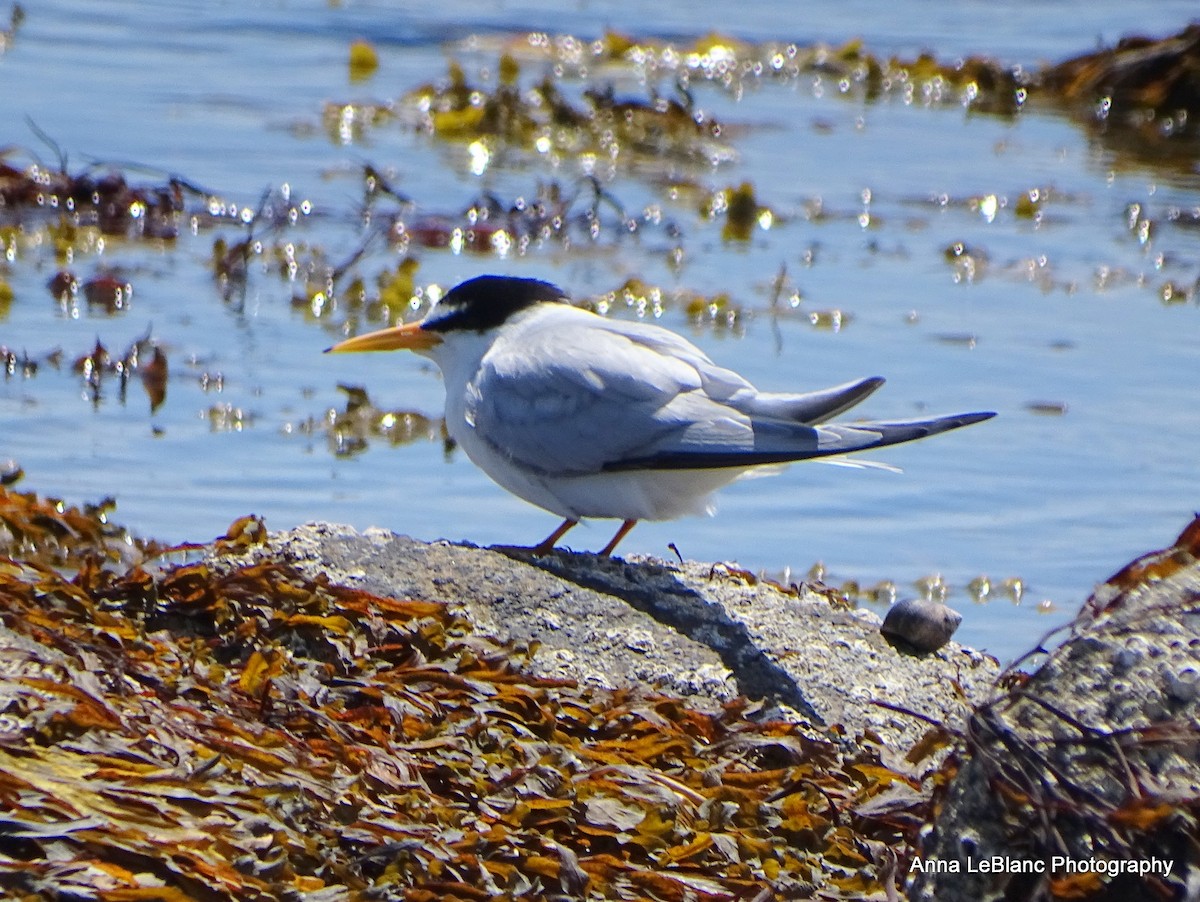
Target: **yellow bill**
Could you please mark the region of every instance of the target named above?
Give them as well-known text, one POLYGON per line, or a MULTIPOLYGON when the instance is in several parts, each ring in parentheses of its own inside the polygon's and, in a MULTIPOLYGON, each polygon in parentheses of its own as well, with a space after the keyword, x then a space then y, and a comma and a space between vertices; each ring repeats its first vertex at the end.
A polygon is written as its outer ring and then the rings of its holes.
POLYGON ((350 338, 326 349, 326 353, 381 351, 405 349, 414 351, 427 350, 441 343, 442 339, 436 333, 423 330, 419 323, 410 323, 399 326, 386 328, 350 338))

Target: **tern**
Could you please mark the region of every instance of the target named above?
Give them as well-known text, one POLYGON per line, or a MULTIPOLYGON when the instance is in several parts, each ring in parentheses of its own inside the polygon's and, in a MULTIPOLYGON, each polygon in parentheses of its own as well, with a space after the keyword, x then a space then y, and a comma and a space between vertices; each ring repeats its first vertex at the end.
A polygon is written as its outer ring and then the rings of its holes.
POLYGON ((833 456, 910 441, 990 419, 995 413, 980 412, 913 420, 827 424, 827 420, 858 404, 885 382, 876 376, 809 393, 763 393, 737 373, 718 365, 684 337, 653 324, 615 321, 572 305, 562 289, 541 280, 487 275, 464 281, 445 294, 420 321, 386 328, 345 340, 326 350, 344 352, 408 349, 432 359, 442 373, 446 393, 445 421, 448 434, 494 482, 526 501, 564 518, 563 523, 531 551, 544 555, 583 518, 621 519, 621 527, 599 554, 607 557, 639 520, 664 520, 711 511, 711 494, 754 468, 833 456))

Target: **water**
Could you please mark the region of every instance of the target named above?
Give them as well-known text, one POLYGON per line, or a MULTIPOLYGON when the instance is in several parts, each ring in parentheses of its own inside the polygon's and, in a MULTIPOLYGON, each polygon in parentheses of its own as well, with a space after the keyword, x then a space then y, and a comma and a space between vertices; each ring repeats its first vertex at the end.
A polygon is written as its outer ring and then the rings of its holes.
MULTIPOLYGON (((1167 211, 1200 206, 1195 166, 1154 169, 1089 139, 1073 121, 1039 108, 1008 121, 942 105, 840 97, 836 84, 801 79, 753 86, 739 98, 699 85, 696 102, 730 127, 731 163, 674 170, 707 191, 750 181, 778 220, 743 246, 722 241, 721 224, 700 218, 694 198, 668 199, 655 172, 621 169, 608 187, 631 212, 656 203, 683 233, 678 243, 662 228, 509 258, 416 248, 418 284, 450 284, 487 270, 550 278, 583 297, 611 290, 629 277, 706 296, 725 291, 746 313, 735 330, 694 326, 681 308, 668 306, 661 319, 766 389, 814 388, 877 373, 889 381, 863 412, 881 418, 985 408, 1000 412, 993 422, 877 455, 904 474, 806 465, 724 490, 717 517, 638 526, 621 550, 715 560, 797 577, 822 560, 829 582, 894 580, 907 595, 916 579, 940 572, 966 616, 958 638, 1010 658, 1075 609, 1096 583, 1136 554, 1168 543, 1197 507, 1195 378, 1200 369, 1197 304, 1162 304, 1163 283, 1193 284, 1199 260, 1194 232, 1167 222, 1167 211), (956 241, 986 254, 986 265, 967 281, 944 256, 956 241), (801 306, 771 316, 771 283, 782 266, 801 306), (1050 191, 1040 222, 1012 215, 1020 194, 1050 191), (840 331, 813 329, 807 314, 836 308, 850 316, 840 331), (964 587, 983 573, 997 586, 987 604, 973 603, 964 587), (1018 576, 1028 588, 1020 606, 1001 596, 998 584, 1018 576), (1138 203, 1153 225, 1147 237, 1128 227, 1128 205, 1138 203), (990 222, 969 199, 991 196, 1005 203, 990 222), (1063 415, 1035 414, 1030 404, 1065 405, 1063 415), (667 261, 676 242, 685 252, 678 270, 667 261)), ((391 121, 346 144, 332 139, 321 119, 326 102, 387 101, 440 76, 453 56, 473 75, 516 35, 538 28, 593 39, 608 29, 688 43, 713 30, 745 40, 863 41, 880 56, 932 50, 943 61, 974 52, 1026 67, 1067 57, 1129 33, 1170 34, 1194 15, 1193 3, 951 4, 935 12, 925 3, 757 3, 698 22, 694 5, 670 0, 641 11, 622 3, 464 2, 396 8, 390 4, 35 3, 0 61, 0 142, 55 159, 24 121, 26 116, 68 153, 72 172, 93 159, 122 167, 135 182, 161 183, 169 171, 252 210, 265 190, 285 183, 314 210, 294 238, 343 260, 360 241, 361 165, 383 168, 423 212, 455 213, 487 189, 508 202, 551 177, 572 185, 578 169, 495 164, 477 176, 462 165, 463 151, 391 121), (347 46, 368 36, 380 52, 380 70, 364 84, 348 81, 347 46)), ((115 495, 121 521, 162 540, 206 540, 248 511, 278 529, 317 518, 482 543, 539 541, 556 519, 506 495, 436 437, 339 458, 320 425, 345 403, 338 382, 365 386, 379 407, 438 414, 442 387, 427 363, 403 356, 325 357, 319 351, 340 336, 338 310, 318 317, 291 302, 300 289, 255 266, 242 304, 223 301, 208 268, 213 238, 245 235, 233 225, 157 245, 115 241, 70 262, 81 278, 113 265, 136 287, 130 309, 110 316, 84 304, 63 308, 44 287, 60 264, 46 248, 27 243, 1 272, 16 296, 0 320, 0 344, 38 356, 62 347, 64 365, 0 382, 0 458, 15 457, 27 473, 19 487, 79 501, 115 495), (166 403, 153 413, 136 382, 122 403, 110 378, 98 404, 68 363, 100 341, 117 353, 151 328, 172 366, 166 403)), ((598 549, 611 534, 607 522, 572 532, 575 547, 598 549)), ((395 263, 396 252, 375 245, 362 262, 366 278, 395 263)), ((647 96, 629 73, 610 70, 622 95, 647 96)))

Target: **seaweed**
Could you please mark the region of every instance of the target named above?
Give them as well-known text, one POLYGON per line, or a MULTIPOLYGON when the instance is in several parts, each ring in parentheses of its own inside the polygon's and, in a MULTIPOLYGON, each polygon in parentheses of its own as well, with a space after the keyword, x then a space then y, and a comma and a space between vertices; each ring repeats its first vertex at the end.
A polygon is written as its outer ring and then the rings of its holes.
POLYGON ((727 899, 852 898, 883 890, 910 853, 929 798, 919 778, 886 767, 869 737, 854 745, 767 717, 743 699, 704 714, 681 699, 639 690, 602 691, 526 674, 521 664, 532 651, 484 638, 448 606, 338 586, 269 556, 270 537, 256 516, 238 520, 203 559, 168 565, 163 557, 195 546, 167 549, 142 543, 136 561, 113 553, 121 535, 105 515, 0 490, 0 510, 27 557, 0 560, 0 628, 6 633, 0 682, 7 707, 0 719, 0 792, 6 810, 0 830, 0 887, 25 897, 262 899, 310 897, 412 899, 569 895, 581 898, 727 899))

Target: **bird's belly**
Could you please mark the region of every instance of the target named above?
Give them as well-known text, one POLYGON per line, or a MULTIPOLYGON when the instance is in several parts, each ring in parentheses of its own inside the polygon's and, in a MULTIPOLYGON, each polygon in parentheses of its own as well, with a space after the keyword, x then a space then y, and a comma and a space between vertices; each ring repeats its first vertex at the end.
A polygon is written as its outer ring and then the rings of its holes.
POLYGON ((647 520, 668 520, 683 516, 712 513, 711 495, 714 491, 737 479, 744 471, 736 468, 706 470, 648 470, 602 473, 588 476, 551 478, 547 480, 548 488, 574 513, 569 515, 576 519, 590 517, 647 520))
POLYGON ((558 476, 530 471, 492 451, 476 456, 466 450, 474 462, 502 487, 532 504, 569 519, 602 518, 649 520, 668 520, 683 516, 711 513, 711 493, 741 476, 744 471, 736 468, 705 470, 652 470, 609 472, 579 476, 558 476))

